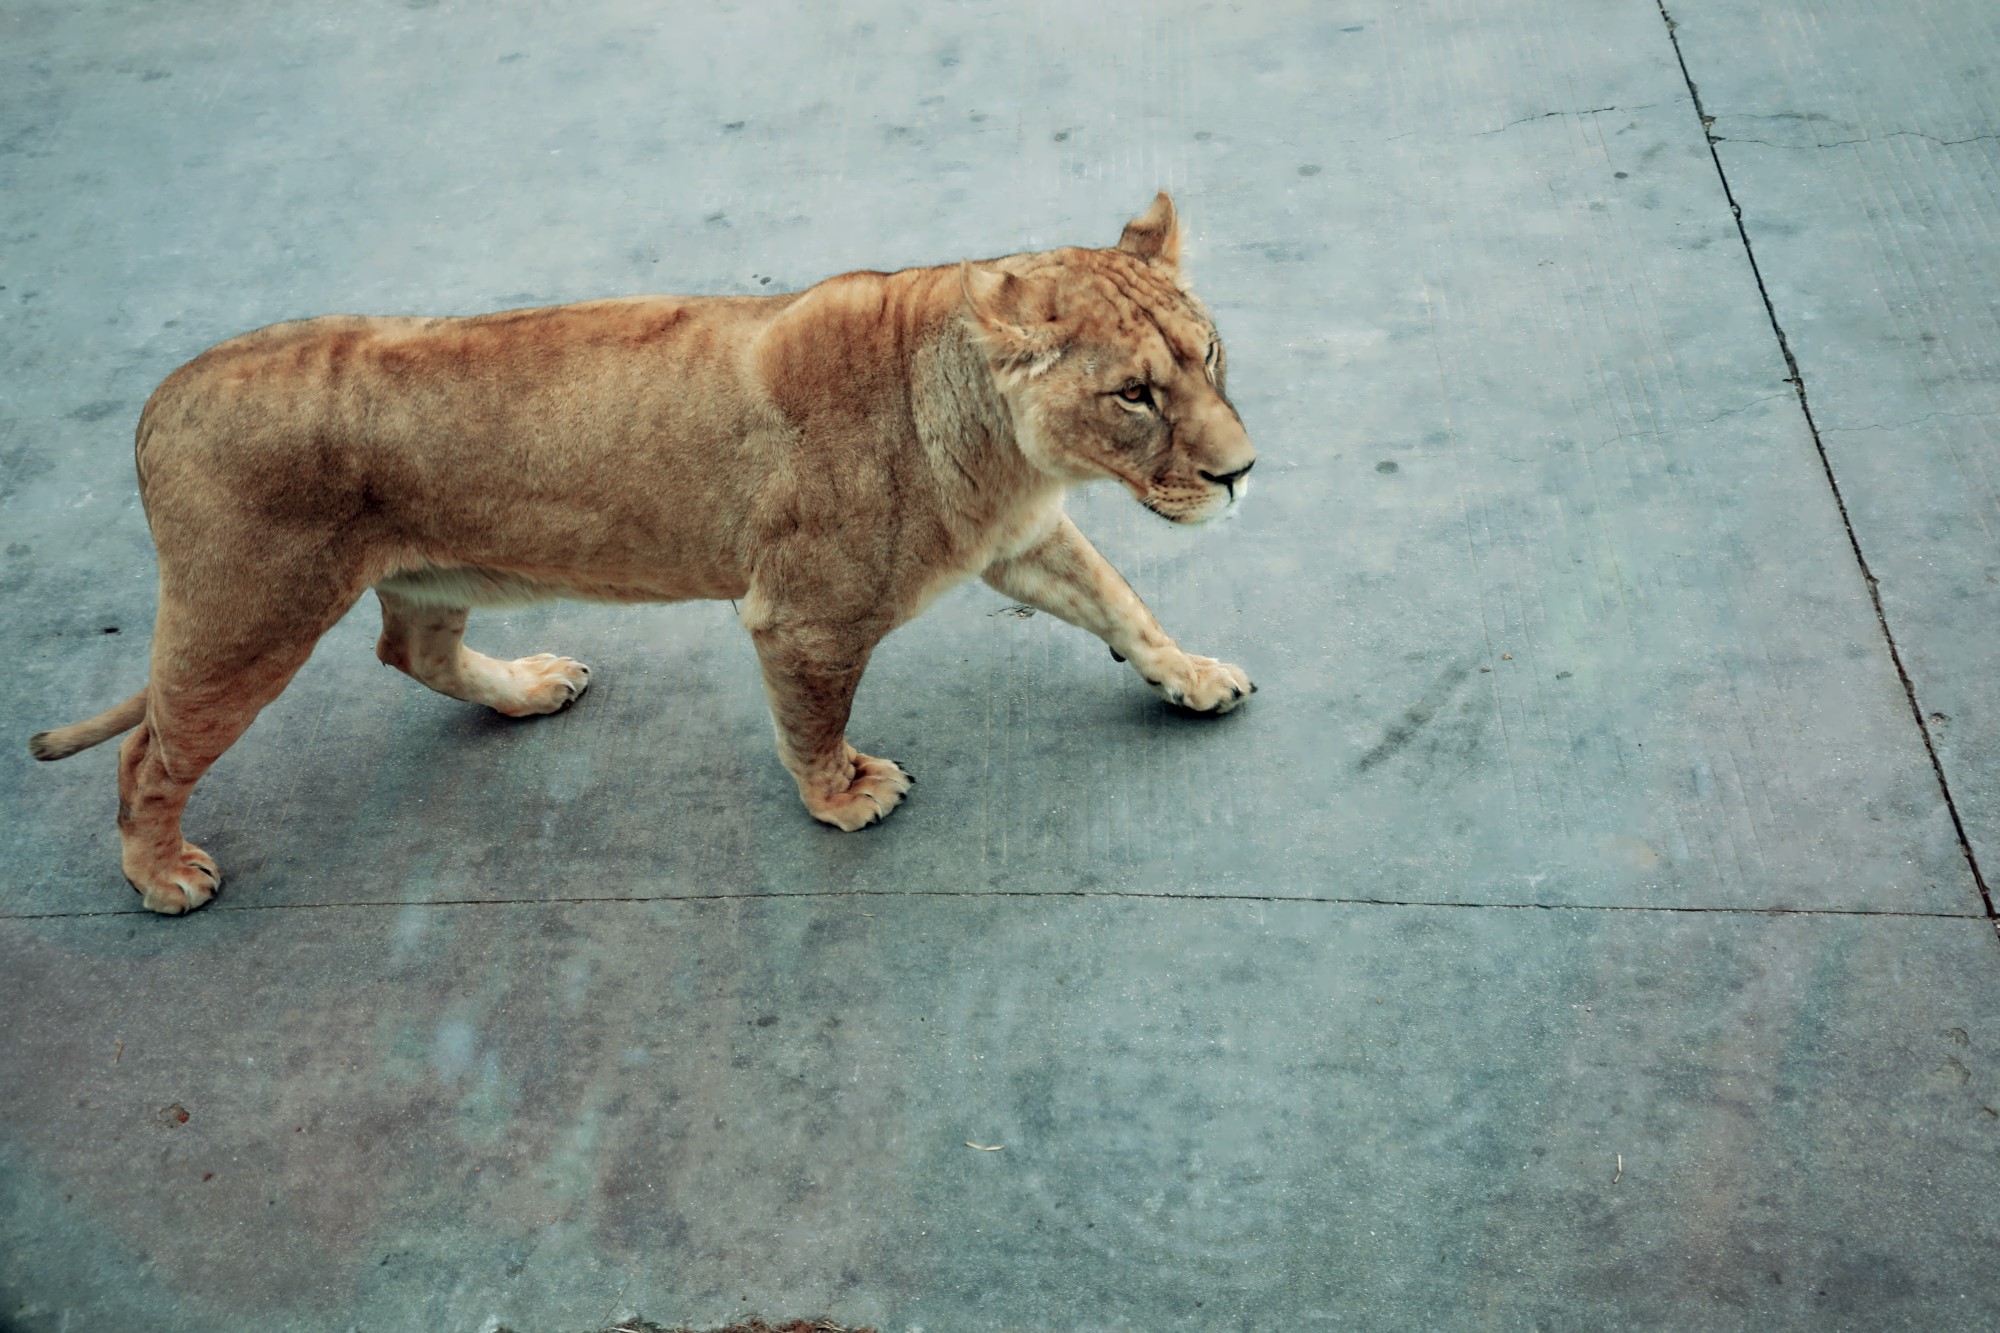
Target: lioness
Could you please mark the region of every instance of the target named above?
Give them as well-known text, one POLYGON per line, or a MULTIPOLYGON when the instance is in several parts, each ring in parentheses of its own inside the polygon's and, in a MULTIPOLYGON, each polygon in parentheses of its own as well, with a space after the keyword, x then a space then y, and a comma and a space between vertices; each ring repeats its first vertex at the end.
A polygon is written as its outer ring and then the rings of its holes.
POLYGON ((564 597, 613 602, 736 598, 760 659, 781 757, 814 818, 851 832, 884 818, 916 780, 893 762, 858 753, 844 738, 852 698, 875 644, 950 586, 976 573, 1002 593, 1097 634, 1171 704, 1225 714, 1256 689, 1240 668, 1183 652, 1062 510, 1068 487, 1112 477, 1155 513, 1180 524, 1207 520, 1242 500, 1255 452, 1225 392, 1225 357, 1211 319, 1179 273, 1180 228, 1164 191, 1108 251, 1074 248, 892 273, 850 272, 795 294, 750 298, 645 296, 458 319, 332 317, 275 325, 217 346, 168 376, 143 409, 135 436, 139 488, 158 551, 160 588, 148 686, 105 714, 31 738, 36 758, 59 759, 137 726, 120 751, 118 822, 124 874, 154 912, 178 915, 206 904, 222 883, 213 859, 181 837, 180 816, 196 781, 293 677, 321 636, 372 586, 383 608, 378 657, 439 692, 516 716, 556 712, 586 690, 589 668, 551 653, 500 662, 463 646, 468 610, 564 597))

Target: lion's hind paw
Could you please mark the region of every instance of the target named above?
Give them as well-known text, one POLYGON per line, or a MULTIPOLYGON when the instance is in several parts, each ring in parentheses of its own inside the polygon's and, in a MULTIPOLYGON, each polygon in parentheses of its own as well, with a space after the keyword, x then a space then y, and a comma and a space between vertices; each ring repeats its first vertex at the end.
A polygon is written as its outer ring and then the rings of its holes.
POLYGON ((132 867, 127 867, 127 879, 141 895, 144 906, 155 913, 174 916, 191 912, 207 903, 221 890, 222 876, 212 857, 192 844, 183 842, 178 856, 167 858, 163 864, 134 873, 132 867))

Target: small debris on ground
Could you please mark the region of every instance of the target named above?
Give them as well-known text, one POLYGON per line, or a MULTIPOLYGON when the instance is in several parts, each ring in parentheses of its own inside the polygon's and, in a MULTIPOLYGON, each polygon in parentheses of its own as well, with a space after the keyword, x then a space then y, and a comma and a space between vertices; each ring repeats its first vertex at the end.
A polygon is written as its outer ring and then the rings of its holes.
POLYGON ((969 1141, 964 1141, 966 1147, 985 1152, 995 1152, 1003 1150, 1006 1145, 985 1145, 969 1141))
MULTIPOLYGON (((770 1325, 759 1319, 715 1329, 697 1331, 684 1328, 672 1328, 636 1318, 618 1323, 606 1329, 602 1333, 878 1333, 874 1328, 848 1328, 826 1320, 795 1320, 779 1325, 770 1325)), ((494 1333, 512 1333, 509 1329, 499 1328, 494 1333)))

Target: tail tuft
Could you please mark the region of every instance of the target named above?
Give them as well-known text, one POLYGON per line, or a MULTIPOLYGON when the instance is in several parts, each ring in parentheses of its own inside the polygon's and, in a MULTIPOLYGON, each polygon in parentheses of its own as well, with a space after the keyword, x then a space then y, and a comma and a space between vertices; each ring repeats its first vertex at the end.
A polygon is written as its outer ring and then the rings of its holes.
POLYGON ((137 725, 145 715, 147 692, 143 689, 119 705, 85 721, 35 734, 29 741, 29 751, 36 760, 51 761, 65 758, 104 741, 137 725))

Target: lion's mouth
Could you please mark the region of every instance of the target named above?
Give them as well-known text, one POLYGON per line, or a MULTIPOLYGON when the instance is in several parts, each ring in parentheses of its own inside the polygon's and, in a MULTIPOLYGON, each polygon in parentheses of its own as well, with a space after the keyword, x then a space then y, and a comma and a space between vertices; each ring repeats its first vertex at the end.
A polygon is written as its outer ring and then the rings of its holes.
POLYGON ((1165 520, 1181 526, 1197 526, 1216 521, 1226 521, 1235 517, 1244 492, 1240 483, 1228 500, 1220 505, 1203 505, 1184 510, 1170 510, 1150 500, 1141 500, 1143 508, 1165 520))
POLYGON ((1225 474, 1197 473, 1206 487, 1195 487, 1168 477, 1145 483, 1125 482, 1135 498, 1147 510, 1168 521, 1185 526, 1199 525, 1210 521, 1233 517, 1249 490, 1249 473, 1253 464, 1225 474), (1217 489, 1224 493, 1220 498, 1213 494, 1217 489), (1159 498, 1163 490, 1168 498, 1159 498))

